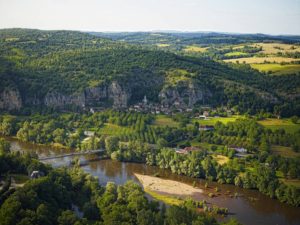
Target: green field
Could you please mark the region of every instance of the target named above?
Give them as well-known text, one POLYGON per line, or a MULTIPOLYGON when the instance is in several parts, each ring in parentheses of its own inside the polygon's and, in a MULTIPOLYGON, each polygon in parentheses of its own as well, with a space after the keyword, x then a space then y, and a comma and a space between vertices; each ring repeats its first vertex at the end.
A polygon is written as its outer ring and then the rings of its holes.
POLYGON ((292 64, 284 65, 273 63, 269 64, 251 64, 251 67, 260 71, 261 72, 270 72, 274 75, 283 75, 288 74, 299 73, 300 71, 300 64, 292 64))
POLYGON ((293 151, 290 147, 280 146, 273 146, 272 145, 271 150, 274 155, 279 155, 283 157, 289 158, 300 157, 300 153, 296 152, 293 151))
POLYGON ((174 127, 178 127, 179 124, 171 118, 165 115, 157 115, 153 125, 158 126, 165 126, 174 127))
POLYGON ((115 135, 130 134, 132 132, 131 128, 127 127, 125 127, 119 126, 114 124, 106 123, 103 128, 100 129, 100 134, 103 135, 115 135))
POLYGON ((233 56, 240 56, 247 55, 247 53, 236 51, 234 52, 230 52, 225 54, 225 56, 231 57, 231 56, 235 57, 233 56))
POLYGON ((297 124, 292 123, 290 119, 281 119, 269 118, 267 119, 263 119, 265 120, 258 121, 258 123, 269 129, 273 130, 280 129, 285 129, 286 132, 293 133, 297 132, 300 128, 300 124, 299 123, 297 124))
POLYGON ((207 49, 207 47, 201 47, 193 45, 189 46, 186 46, 185 50, 184 48, 183 51, 188 52, 200 52, 198 53, 205 52, 207 49))
POLYGON ((240 118, 244 118, 245 117, 241 116, 236 115, 238 116, 226 117, 212 117, 205 120, 203 119, 193 119, 193 123, 197 121, 201 125, 215 125, 216 121, 217 123, 218 121, 223 123, 226 124, 229 122, 233 122, 240 118))

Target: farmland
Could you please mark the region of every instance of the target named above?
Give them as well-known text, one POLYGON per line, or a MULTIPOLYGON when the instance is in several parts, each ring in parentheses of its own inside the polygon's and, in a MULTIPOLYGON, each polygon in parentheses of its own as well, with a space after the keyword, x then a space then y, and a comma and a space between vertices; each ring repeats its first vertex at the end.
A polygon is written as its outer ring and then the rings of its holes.
POLYGON ((206 47, 202 47, 191 45, 192 46, 188 46, 183 50, 186 52, 200 52, 201 53, 206 51, 208 49, 206 47))
POLYGON ((300 130, 300 125, 299 123, 297 124, 292 123, 289 119, 281 119, 269 118, 267 119, 263 119, 265 120, 258 121, 258 123, 269 129, 274 130, 279 129, 283 129, 287 132, 290 133, 294 133, 300 130))
POLYGON ((255 47, 262 47, 262 49, 261 53, 266 54, 275 54, 279 52, 283 53, 287 52, 291 53, 294 52, 298 52, 300 51, 300 47, 299 45, 295 45, 279 43, 256 43, 250 46, 255 47))
POLYGON ((271 64, 251 64, 251 67, 260 71, 261 72, 267 72, 272 74, 273 75, 281 75, 288 74, 299 73, 300 71, 300 64, 290 64, 284 65, 273 63, 269 63, 271 64))
POLYGON ((275 56, 277 57, 250 57, 234 59, 228 59, 223 61, 228 62, 236 63, 238 62, 240 63, 253 64, 257 64, 269 62, 270 63, 289 63, 293 62, 300 61, 300 59, 289 58, 285 57, 279 57, 275 56))
POLYGON ((278 146, 273 146, 272 145, 271 150, 274 155, 279 155, 284 157, 289 158, 299 157, 300 155, 300 153, 293 151, 290 147, 278 146))

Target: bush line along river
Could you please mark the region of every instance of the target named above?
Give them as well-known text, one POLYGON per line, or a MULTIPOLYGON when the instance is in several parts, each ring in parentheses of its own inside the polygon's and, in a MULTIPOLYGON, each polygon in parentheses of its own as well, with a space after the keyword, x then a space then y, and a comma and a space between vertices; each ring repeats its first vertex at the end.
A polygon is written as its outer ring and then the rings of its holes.
MULTIPOLYGON (((205 200, 210 203, 218 206, 228 208, 230 213, 228 217, 232 216, 237 218, 240 222, 246 225, 260 224, 265 225, 293 225, 300 224, 300 208, 290 206, 268 197, 254 190, 243 189, 232 185, 222 185, 215 182, 208 182, 208 188, 205 189, 206 180, 192 178, 173 174, 168 170, 164 170, 157 167, 148 166, 143 164, 131 163, 125 163, 114 161, 109 159, 95 160, 99 156, 93 155, 83 155, 79 157, 83 165, 82 167, 84 171, 98 177, 100 185, 105 185, 109 180, 118 184, 122 184, 131 179, 137 182, 139 182, 134 173, 148 175, 159 174, 159 177, 181 182, 191 185, 196 184, 197 187, 204 190, 204 192, 193 193, 192 198, 196 200, 205 200), (216 186, 220 190, 217 197, 209 198, 206 192, 214 192, 216 186), (239 198, 231 197, 238 192, 239 198)), ((15 139, 5 137, 11 144, 12 151, 32 152, 38 154, 39 157, 45 157, 59 155, 72 152, 72 150, 64 149, 58 149, 48 146, 31 144, 22 142, 15 139)), ((48 159, 44 161, 55 167, 69 165, 72 159, 72 157, 48 159)))

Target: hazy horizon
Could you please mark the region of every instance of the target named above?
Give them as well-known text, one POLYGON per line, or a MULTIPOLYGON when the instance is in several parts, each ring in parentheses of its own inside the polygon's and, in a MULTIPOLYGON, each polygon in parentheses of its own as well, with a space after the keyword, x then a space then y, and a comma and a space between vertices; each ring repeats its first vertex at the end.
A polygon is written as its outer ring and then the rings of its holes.
POLYGON ((205 0, 134 0, 88 0, 84 1, 76 0, 45 0, 41 1, 37 0, 0 0, 0 29, 7 28, 23 28, 47 30, 74 30, 88 32, 140 32, 171 31, 186 32, 211 32, 245 34, 255 34, 259 33, 271 35, 300 35, 300 0, 267 0, 263 1, 255 0, 227 0, 229 1, 215 0, 211 1, 205 0))

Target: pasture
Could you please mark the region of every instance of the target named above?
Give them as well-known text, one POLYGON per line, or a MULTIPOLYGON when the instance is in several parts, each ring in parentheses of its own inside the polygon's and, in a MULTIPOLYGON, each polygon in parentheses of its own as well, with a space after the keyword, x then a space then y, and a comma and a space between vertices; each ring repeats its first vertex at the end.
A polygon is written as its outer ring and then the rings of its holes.
POLYGON ((101 128, 99 133, 102 135, 118 135, 127 134, 127 135, 131 133, 132 132, 131 128, 122 126, 120 126, 113 124, 107 123, 104 125, 105 126, 101 128))
POLYGON ((199 122, 200 125, 215 125, 216 122, 222 122, 223 124, 227 124, 229 122, 234 122, 238 119, 241 118, 245 118, 242 116, 234 115, 236 116, 228 117, 209 117, 206 119, 196 119, 198 118, 193 119, 193 123, 195 122, 199 122))
POLYGON ((186 46, 183 50, 183 51, 188 52, 194 52, 201 53, 206 51, 207 49, 207 47, 201 47, 193 45, 189 45, 191 46, 186 46))
POLYGON ((266 62, 271 63, 289 63, 297 61, 300 61, 300 59, 291 58, 275 56, 276 57, 269 56, 267 57, 250 57, 231 59, 227 59, 223 61, 228 62, 235 63, 258 64, 265 64, 266 62))
POLYGON ((297 124, 292 123, 290 119, 280 119, 273 118, 269 118, 265 119, 257 122, 262 125, 266 128, 273 130, 279 129, 283 129, 287 132, 289 133, 293 133, 297 132, 300 128, 300 124, 299 123, 297 124))
POLYGON ((153 124, 155 126, 165 126, 174 127, 178 127, 179 124, 171 118, 165 115, 157 115, 153 124))
POLYGON ((219 165, 223 165, 227 163, 229 160, 230 159, 226 156, 220 155, 213 155, 212 157, 216 160, 219 165))
POLYGON ((300 71, 300 64, 289 64, 285 65, 277 64, 271 63, 273 64, 251 64, 251 67, 260 71, 261 72, 269 72, 273 75, 281 75, 299 73, 300 71))
POLYGON ((277 54, 278 52, 285 53, 291 53, 295 52, 300 51, 300 46, 298 45, 287 44, 279 43, 256 43, 252 45, 249 46, 256 47, 262 47, 262 51, 259 53, 268 54, 277 54))
POLYGON ((300 155, 300 153, 296 152, 295 152, 289 147, 281 146, 273 145, 275 146, 271 146, 271 152, 275 155, 279 155, 283 157, 290 158, 299 157, 300 155))
POLYGON ((236 51, 232 52, 230 52, 225 54, 225 56, 231 57, 240 56, 247 55, 247 53, 236 51))

